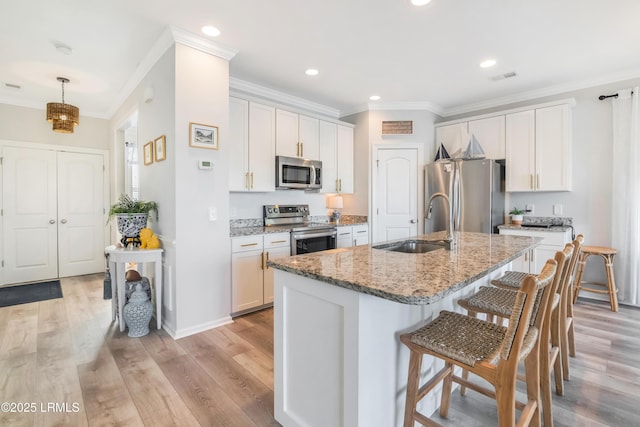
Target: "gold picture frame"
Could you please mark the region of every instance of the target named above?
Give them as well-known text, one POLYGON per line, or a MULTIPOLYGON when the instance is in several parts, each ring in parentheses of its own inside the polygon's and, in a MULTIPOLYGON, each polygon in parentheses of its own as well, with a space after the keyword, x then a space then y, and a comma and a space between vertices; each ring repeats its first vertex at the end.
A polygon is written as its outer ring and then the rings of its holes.
POLYGON ((154 140, 154 161, 157 162, 162 161, 166 159, 166 139, 165 135, 162 135, 154 140))
POLYGON ((190 122, 189 127, 189 145, 192 147, 202 148, 218 150, 218 127, 199 123, 190 122))
POLYGON ((153 143, 154 142, 150 141, 148 143, 144 144, 143 149, 143 157, 144 165, 149 165, 153 163, 153 143))

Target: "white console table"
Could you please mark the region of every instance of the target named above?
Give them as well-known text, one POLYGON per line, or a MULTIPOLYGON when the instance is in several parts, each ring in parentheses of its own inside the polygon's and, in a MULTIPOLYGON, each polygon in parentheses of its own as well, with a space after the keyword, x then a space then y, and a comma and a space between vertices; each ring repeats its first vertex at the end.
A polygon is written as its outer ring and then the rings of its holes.
POLYGON ((127 263, 141 263, 143 267, 140 275, 144 275, 144 263, 153 262, 155 267, 154 274, 154 282, 156 305, 156 314, 157 328, 161 330, 162 324, 162 290, 163 286, 162 275, 162 257, 163 249, 118 248, 114 246, 110 246, 105 249, 109 256, 109 266, 112 277, 115 278, 115 282, 112 286, 112 320, 116 320, 116 312, 117 312, 121 332, 125 331, 125 324, 123 316, 123 309, 125 302, 125 272, 127 263))

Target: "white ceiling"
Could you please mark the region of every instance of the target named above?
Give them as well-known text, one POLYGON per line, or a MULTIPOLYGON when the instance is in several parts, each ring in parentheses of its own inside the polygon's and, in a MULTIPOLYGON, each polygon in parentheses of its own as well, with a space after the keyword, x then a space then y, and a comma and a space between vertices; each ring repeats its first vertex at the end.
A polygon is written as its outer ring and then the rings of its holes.
POLYGON ((312 101, 340 111, 342 115, 370 108, 421 106, 445 116, 507 100, 523 99, 640 76, 640 0, 435 0, 424 8, 413 7, 408 0, 184 0, 115 0, 105 1, 71 0, 58 1, 32 0, 5 2, 0 11, 0 102, 44 109, 46 102, 60 100, 60 86, 55 77, 65 76, 72 80, 65 88, 65 101, 78 106, 84 116, 110 117, 137 67, 169 25, 198 34, 202 25, 213 24, 223 32, 214 42, 239 50, 230 63, 231 77, 312 101), (59 41, 73 48, 72 55, 60 54, 51 42, 59 41), (477 64, 490 56, 499 62, 491 69, 481 69, 477 64), (513 71, 518 75, 514 78, 495 81, 490 77, 513 71), (303 71, 311 66, 321 71, 317 77, 307 77, 303 71), (374 93, 383 98, 375 104, 367 99, 374 93), (6 83, 19 85, 21 89, 7 88, 6 83))

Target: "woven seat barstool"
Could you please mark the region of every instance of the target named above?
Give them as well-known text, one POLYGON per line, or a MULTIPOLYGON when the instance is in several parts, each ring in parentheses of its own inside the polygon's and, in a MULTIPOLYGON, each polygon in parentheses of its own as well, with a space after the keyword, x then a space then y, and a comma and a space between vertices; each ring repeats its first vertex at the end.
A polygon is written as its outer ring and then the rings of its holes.
MULTIPOLYGON (((563 383, 562 366, 560 354, 560 325, 558 321, 560 297, 562 291, 569 283, 569 265, 574 249, 573 244, 567 244, 563 251, 558 251, 554 258, 557 263, 557 270, 554 280, 550 286, 553 298, 543 312, 534 306, 534 313, 532 317, 532 325, 537 325, 540 331, 539 347, 540 351, 540 383, 544 423, 545 427, 553 427, 553 422, 550 375, 553 369, 556 389, 556 394, 563 395, 563 383), (539 317, 543 318, 541 324, 539 317)), ((513 309, 517 293, 515 290, 492 287, 480 287, 479 291, 470 297, 458 300, 458 304, 467 310, 470 316, 475 317, 480 313, 486 314, 488 318, 509 318, 513 309)), ((467 378, 468 372, 464 369, 462 377, 467 378)), ((465 393, 465 388, 461 387, 461 395, 465 393)))
POLYGON ((574 285, 575 289, 573 299, 575 304, 578 294, 580 290, 609 295, 611 309, 614 313, 618 311, 617 290, 615 283, 613 268, 613 264, 614 258, 617 253, 616 249, 607 247, 586 245, 582 249, 578 263, 578 268, 574 285), (603 258, 607 279, 606 283, 599 282, 583 281, 582 277, 587 258, 592 255, 597 255, 603 258), (608 289, 595 289, 588 287, 583 287, 582 284, 587 284, 601 286, 608 289))
POLYGON ((529 275, 517 294, 508 327, 457 313, 442 311, 436 319, 415 331, 401 335, 400 340, 410 351, 404 422, 404 427, 412 427, 416 421, 426 426, 440 425, 417 411, 417 403, 442 381, 443 383, 440 416, 447 417, 449 407, 452 384, 454 382, 496 399, 499 427, 516 426, 516 408, 521 410, 518 425, 540 425, 539 397, 539 355, 537 343, 539 336, 538 327, 529 325, 536 299, 540 301, 539 309, 544 311, 551 295, 551 284, 555 276, 557 263, 553 260, 548 260, 540 276, 529 275), (444 368, 422 386, 419 385, 423 355, 433 356, 446 362, 444 368), (527 403, 516 402, 515 395, 518 363, 524 359, 527 388, 527 403), (493 386, 493 390, 454 375, 454 366, 458 366, 481 377, 493 386))
MULTIPOLYGON (((570 373, 568 357, 575 357, 576 353, 575 348, 573 310, 573 302, 574 298, 573 294, 574 284, 573 277, 584 240, 583 234, 579 234, 572 243, 574 247, 573 254, 569 262, 569 284, 565 287, 558 305, 560 309, 557 317, 553 317, 559 322, 560 330, 560 357, 562 361, 562 368, 563 377, 566 381, 570 379, 570 373)), ((517 289, 522 282, 527 273, 512 271, 508 271, 504 275, 497 279, 491 281, 492 285, 502 288, 511 289, 517 289)))

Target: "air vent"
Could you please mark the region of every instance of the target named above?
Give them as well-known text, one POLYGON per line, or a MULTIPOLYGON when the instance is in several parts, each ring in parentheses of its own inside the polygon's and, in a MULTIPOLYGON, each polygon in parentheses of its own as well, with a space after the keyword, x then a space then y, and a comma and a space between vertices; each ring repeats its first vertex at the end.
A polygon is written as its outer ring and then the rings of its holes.
POLYGON ((389 135, 412 134, 413 132, 413 121, 382 121, 382 135, 389 135))
POLYGON ((3 84, 8 88, 11 89, 21 90, 21 86, 16 84, 8 83, 3 84))
POLYGON ((510 72, 509 72, 491 77, 491 80, 496 81, 497 81, 514 77, 518 76, 516 75, 518 74, 514 71, 510 72))

